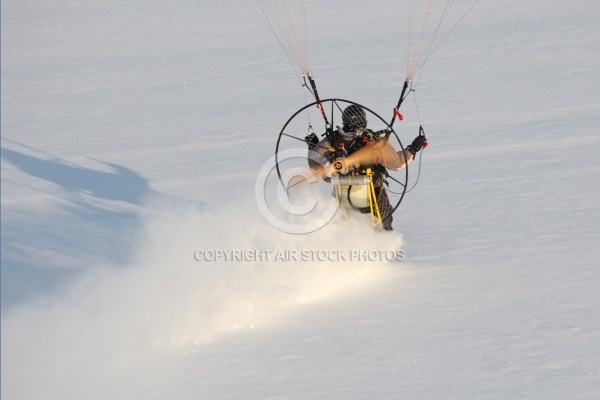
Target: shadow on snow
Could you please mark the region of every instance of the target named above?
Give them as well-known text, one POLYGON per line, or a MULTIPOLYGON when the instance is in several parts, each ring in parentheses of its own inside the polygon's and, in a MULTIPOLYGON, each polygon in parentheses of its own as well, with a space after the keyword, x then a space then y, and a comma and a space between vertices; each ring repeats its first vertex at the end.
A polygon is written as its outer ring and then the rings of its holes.
MULTIPOLYGON (((51 206, 51 212, 47 211, 47 205, 42 203, 45 210, 19 210, 17 215, 10 215, 3 207, 1 253, 2 275, 1 283, 2 313, 7 309, 32 297, 49 293, 77 276, 87 267, 101 265, 124 265, 132 255, 134 245, 141 227, 140 207, 148 201, 169 197, 151 189, 148 180, 135 171, 120 165, 94 160, 110 168, 108 172, 82 167, 45 153, 29 148, 44 155, 40 158, 2 147, 1 153, 2 159, 29 175, 58 185, 65 190, 59 195, 28 186, 28 189, 41 191, 47 195, 55 196, 60 200, 51 206)), ((22 185, 3 177, 3 184, 22 185)))

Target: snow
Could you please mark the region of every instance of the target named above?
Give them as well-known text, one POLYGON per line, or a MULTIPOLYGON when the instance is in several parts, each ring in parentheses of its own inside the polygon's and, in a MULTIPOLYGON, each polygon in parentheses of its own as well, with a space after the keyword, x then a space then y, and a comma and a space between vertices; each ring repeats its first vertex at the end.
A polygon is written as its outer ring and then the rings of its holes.
MULTIPOLYGON (((403 140, 411 141, 422 121, 429 139, 418 186, 406 196, 394 219, 395 234, 373 231, 365 220, 336 220, 311 235, 288 235, 273 228, 258 211, 253 192, 259 170, 272 155, 278 130, 290 115, 306 103, 298 78, 274 41, 239 2, 78 1, 44 2, 2 1, 2 255, 2 399, 143 399, 415 398, 420 399, 595 398, 600 391, 600 275, 598 268, 600 229, 598 142, 600 12, 592 1, 481 1, 426 64, 417 86, 418 116, 412 101, 403 110, 406 119, 395 126, 403 140), (248 257, 261 250, 272 252, 264 259, 196 261, 197 250, 245 251, 248 257), (337 261, 333 256, 367 249, 403 253, 403 259, 390 261, 383 257, 337 261), (306 250, 335 250, 326 261, 300 255, 306 250)), ((311 3, 311 63, 321 96, 355 100, 387 116, 396 104, 406 68, 405 2, 380 1, 367 8, 361 1, 311 3)))

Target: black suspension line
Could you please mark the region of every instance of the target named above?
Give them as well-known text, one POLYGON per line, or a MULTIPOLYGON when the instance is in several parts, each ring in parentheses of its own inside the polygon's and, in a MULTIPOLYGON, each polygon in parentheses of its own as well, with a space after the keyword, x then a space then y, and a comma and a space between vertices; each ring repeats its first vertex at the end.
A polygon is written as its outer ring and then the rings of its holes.
POLYGON ((412 83, 409 91, 408 86, 408 80, 405 80, 403 86, 398 102, 395 108, 394 109, 394 113, 391 121, 389 125, 390 128, 392 128, 394 123, 396 119, 401 119, 402 121, 403 117, 401 113, 400 115, 400 108, 403 102, 414 89, 412 89, 412 83), (408 89, 408 94, 407 92, 408 89))

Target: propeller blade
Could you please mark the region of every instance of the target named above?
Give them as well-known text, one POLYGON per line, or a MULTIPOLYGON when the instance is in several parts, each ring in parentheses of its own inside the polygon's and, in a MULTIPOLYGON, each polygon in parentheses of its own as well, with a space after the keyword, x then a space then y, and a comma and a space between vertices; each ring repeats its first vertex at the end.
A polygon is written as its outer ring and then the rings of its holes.
POLYGON ((366 167, 374 165, 380 165, 389 170, 402 170, 406 165, 406 160, 412 160, 412 154, 406 149, 402 152, 397 152, 395 148, 389 143, 389 137, 385 137, 376 142, 365 146, 345 158, 338 159, 326 167, 321 167, 315 170, 311 170, 307 168, 306 173, 298 174, 288 181, 288 190, 298 185, 313 182, 315 178, 325 179, 329 176, 338 174, 347 168, 358 165, 362 167, 366 167))
POLYGON ((385 137, 373 144, 369 144, 353 153, 347 157, 339 160, 333 163, 334 170, 339 171, 355 165, 368 166, 378 164, 388 169, 395 170, 400 170, 405 167, 407 159, 411 158, 406 156, 411 153, 406 150, 403 152, 397 152, 389 142, 389 137, 385 137))

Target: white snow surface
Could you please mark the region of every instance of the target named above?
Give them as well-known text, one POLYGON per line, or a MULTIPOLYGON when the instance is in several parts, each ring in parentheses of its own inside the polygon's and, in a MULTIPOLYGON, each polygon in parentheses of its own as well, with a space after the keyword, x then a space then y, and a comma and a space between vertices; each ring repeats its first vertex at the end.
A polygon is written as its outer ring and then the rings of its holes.
MULTIPOLYGON (((1 4, 2 164, 2 280, 2 399, 595 399, 600 392, 600 202, 599 126, 600 8, 592 0, 481 1, 429 60, 417 84, 418 115, 412 102, 404 111, 406 119, 395 126, 403 140, 410 143, 422 121, 430 143, 423 155, 420 181, 395 214, 394 233, 373 231, 364 220, 336 220, 311 235, 288 235, 273 228, 258 212, 253 191, 258 172, 274 150, 276 136, 288 117, 306 103, 299 80, 275 42, 240 2, 74 0, 55 2, 5 0, 1 4), (361 249, 404 252, 404 261, 332 261, 274 260, 276 252, 361 249), (196 261, 193 254, 200 249, 271 251, 271 258, 253 261, 196 261)), ((322 96, 355 100, 387 117, 396 104, 406 68, 406 2, 338 0, 310 5, 310 62, 322 96)))

